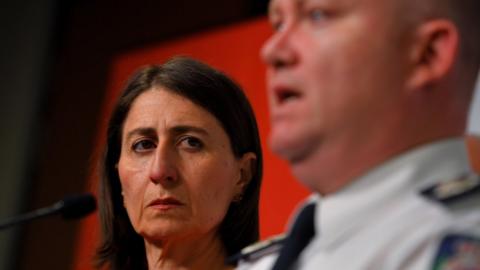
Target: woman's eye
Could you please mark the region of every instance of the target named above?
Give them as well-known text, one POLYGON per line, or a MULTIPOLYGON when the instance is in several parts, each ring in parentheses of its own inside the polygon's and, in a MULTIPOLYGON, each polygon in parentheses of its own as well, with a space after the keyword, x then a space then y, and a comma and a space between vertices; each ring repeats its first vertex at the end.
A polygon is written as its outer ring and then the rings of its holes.
POLYGON ((132 149, 136 152, 143 152, 147 151, 156 147, 156 145, 153 141, 149 140, 141 140, 136 142, 132 145, 132 149))
POLYGON ((197 138, 189 136, 182 138, 180 142, 181 146, 190 149, 200 149, 203 147, 203 143, 197 138))

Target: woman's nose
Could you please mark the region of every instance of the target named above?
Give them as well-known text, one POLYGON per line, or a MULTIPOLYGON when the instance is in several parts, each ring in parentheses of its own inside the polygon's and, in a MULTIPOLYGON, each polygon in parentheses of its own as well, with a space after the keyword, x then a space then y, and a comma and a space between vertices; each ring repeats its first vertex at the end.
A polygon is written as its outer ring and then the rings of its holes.
POLYGON ((178 177, 176 167, 175 154, 165 146, 159 144, 155 150, 154 154, 152 158, 149 170, 149 177, 152 182, 156 184, 161 184, 163 185, 170 184, 177 181, 178 177))

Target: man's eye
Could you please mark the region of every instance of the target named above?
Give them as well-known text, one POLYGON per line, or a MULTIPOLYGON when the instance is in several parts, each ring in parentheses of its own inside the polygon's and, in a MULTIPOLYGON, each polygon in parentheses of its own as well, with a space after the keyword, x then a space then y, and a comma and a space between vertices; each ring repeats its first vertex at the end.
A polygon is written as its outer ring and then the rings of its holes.
POLYGON ((312 21, 316 22, 324 20, 327 16, 326 12, 321 9, 317 8, 315 8, 308 11, 308 18, 312 21))
POLYGON ((183 137, 180 142, 180 146, 189 149, 201 149, 203 146, 203 144, 198 138, 190 136, 185 136, 187 137, 183 137))
POLYGON ((147 151, 156 147, 156 145, 153 141, 144 139, 136 142, 132 145, 132 150, 134 150, 136 152, 143 152, 147 151))
POLYGON ((283 27, 283 22, 279 20, 277 21, 271 23, 271 24, 274 31, 277 32, 281 31, 283 27))

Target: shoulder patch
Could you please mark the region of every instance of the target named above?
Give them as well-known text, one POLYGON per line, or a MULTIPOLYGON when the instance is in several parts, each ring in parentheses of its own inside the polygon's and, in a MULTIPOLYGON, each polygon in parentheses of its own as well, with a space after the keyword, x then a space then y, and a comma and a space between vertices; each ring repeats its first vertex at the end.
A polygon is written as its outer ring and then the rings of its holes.
POLYGON ((480 192, 480 177, 474 174, 470 174, 451 180, 439 183, 433 186, 427 188, 421 191, 421 194, 433 200, 447 204, 471 195, 475 193, 480 192))
POLYGON ((480 269, 480 238, 472 237, 474 236, 455 234, 451 234, 444 237, 439 247, 435 258, 432 265, 432 270, 476 270, 480 269))
POLYGON ((285 234, 281 234, 256 243, 251 245, 244 248, 238 253, 228 258, 227 259, 226 263, 230 265, 236 265, 240 260, 253 261, 263 256, 277 252, 282 246, 285 239, 285 234))

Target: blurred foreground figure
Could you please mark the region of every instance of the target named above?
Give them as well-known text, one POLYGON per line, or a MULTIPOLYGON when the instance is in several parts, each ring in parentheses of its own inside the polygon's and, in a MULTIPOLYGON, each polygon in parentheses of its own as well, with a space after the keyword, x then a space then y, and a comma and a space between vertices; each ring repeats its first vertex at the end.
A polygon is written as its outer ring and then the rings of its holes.
POLYGON ((383 269, 480 269, 480 180, 471 170, 463 138, 470 103, 480 62, 480 0, 271 0, 268 16, 275 31, 260 53, 266 63, 271 116, 270 145, 274 152, 288 161, 295 176, 314 192, 296 213, 286 240, 277 240, 244 250, 240 255, 239 269, 383 269))

